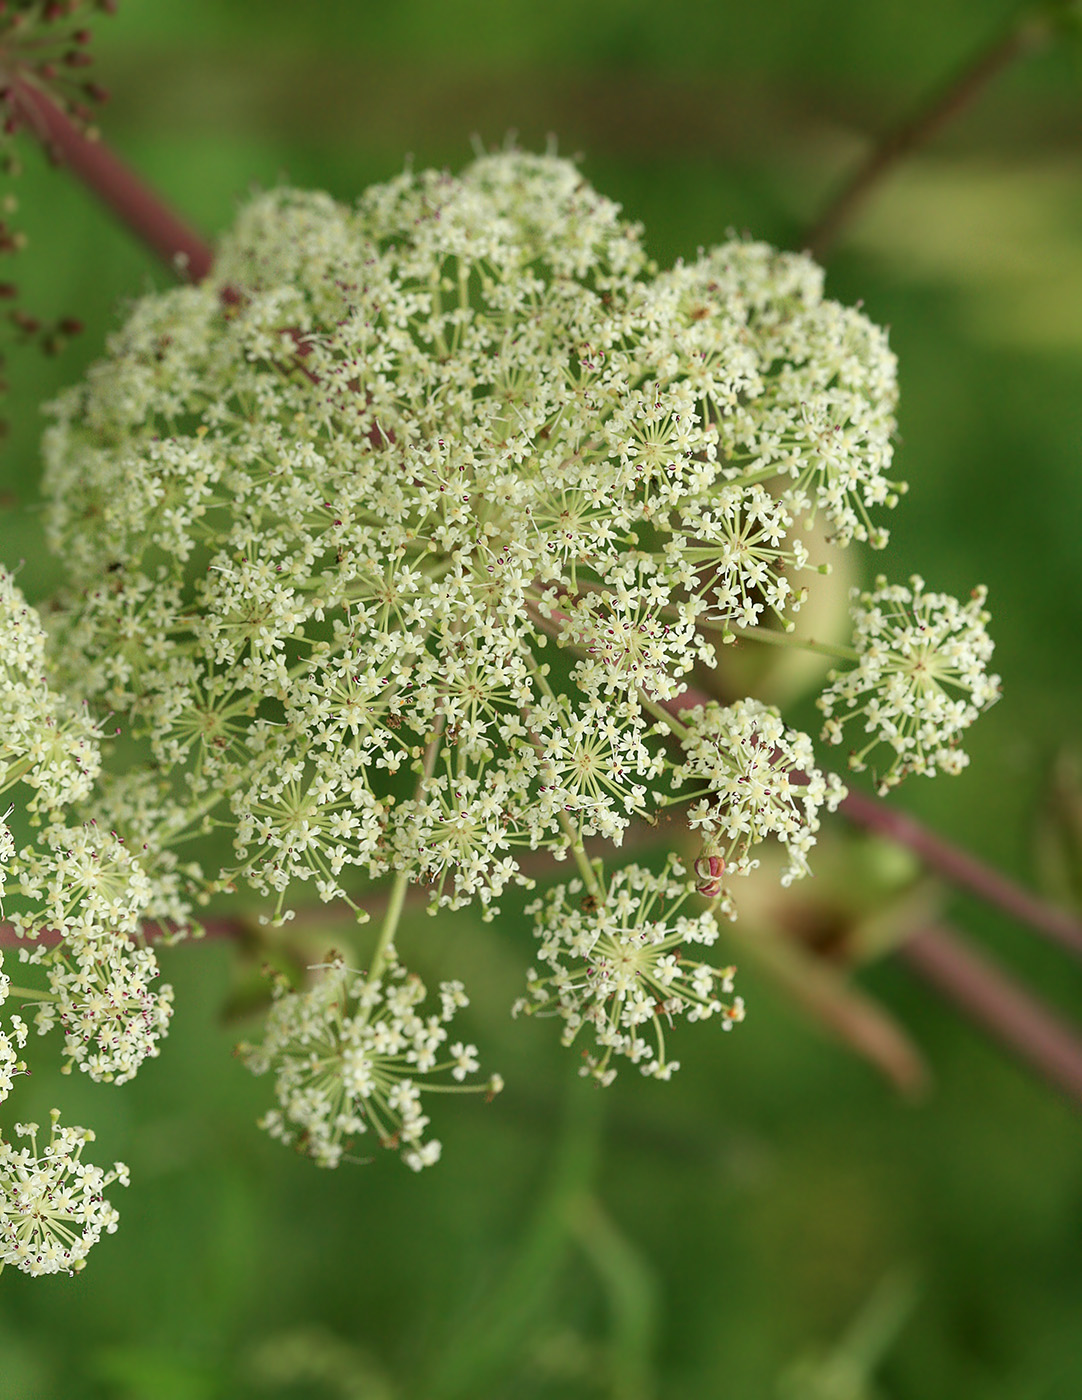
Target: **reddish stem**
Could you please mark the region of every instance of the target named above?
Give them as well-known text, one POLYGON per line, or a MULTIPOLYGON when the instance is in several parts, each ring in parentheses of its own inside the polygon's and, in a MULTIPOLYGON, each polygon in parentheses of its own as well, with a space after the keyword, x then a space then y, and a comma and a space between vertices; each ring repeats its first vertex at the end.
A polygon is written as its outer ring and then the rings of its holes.
POLYGON ((911 937, 899 950, 900 957, 957 1008, 998 1041, 1016 1053, 1047 1080, 1073 1100, 1076 1105, 1082 1106, 1082 1040, 1067 1023, 1038 999, 1018 985, 1007 973, 956 931, 942 926, 931 926, 911 937))
POLYGON ((873 191, 907 156, 924 146, 967 107, 997 75, 1023 55, 1050 37, 1054 27, 1048 18, 1029 15, 1012 30, 980 50, 923 108, 880 140, 805 235, 801 246, 821 263, 848 224, 852 222, 873 191))
MULTIPOLYGON (((0 926, 0 949, 7 948, 55 947, 62 942, 63 935, 56 929, 42 929, 31 939, 19 937, 11 923, 3 922, 0 926)), ((202 920, 203 938, 213 940, 225 940, 240 939, 247 931, 247 926, 242 919, 222 916, 202 920)), ((148 943, 160 942, 167 932, 158 922, 148 922, 142 926, 141 933, 148 943)))
POLYGON ((958 887, 965 889, 1039 932, 1077 956, 1082 956, 1082 924, 1068 913, 1048 904, 975 858, 924 827, 906 813, 892 809, 877 799, 858 791, 851 791, 838 809, 855 824, 886 836, 914 852, 924 863, 958 887))
POLYGON ((87 138, 47 94, 37 87, 24 75, 15 75, 10 82, 10 105, 33 135, 43 144, 50 156, 80 178, 171 270, 194 282, 202 280, 211 270, 213 255, 211 247, 148 189, 142 180, 112 154, 100 141, 87 138))

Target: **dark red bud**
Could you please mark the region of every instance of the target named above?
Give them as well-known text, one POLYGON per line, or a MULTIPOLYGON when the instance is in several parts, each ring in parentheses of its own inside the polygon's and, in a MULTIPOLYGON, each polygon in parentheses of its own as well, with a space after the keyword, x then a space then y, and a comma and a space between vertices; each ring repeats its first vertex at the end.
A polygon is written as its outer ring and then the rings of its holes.
POLYGON ((40 64, 37 70, 40 76, 48 82, 56 78, 56 69, 54 63, 49 62, 40 64))
POLYGON ((91 40, 92 36, 91 31, 87 28, 82 28, 73 32, 71 36, 72 41, 81 45, 87 45, 91 40))
POLYGON ((67 317, 60 320, 58 327, 59 331, 65 335, 76 335, 82 333, 84 327, 82 322, 75 318, 67 317))
POLYGON ((18 290, 14 283, 2 283, 0 286, 0 299, 12 299, 18 294, 18 290))
POLYGON ((110 98, 110 94, 108 90, 95 82, 90 82, 83 85, 82 89, 85 95, 91 100, 100 104, 108 102, 110 98))
POLYGON ((66 66, 74 68, 90 66, 93 60, 90 54, 80 50, 71 50, 63 55, 63 61, 66 66))

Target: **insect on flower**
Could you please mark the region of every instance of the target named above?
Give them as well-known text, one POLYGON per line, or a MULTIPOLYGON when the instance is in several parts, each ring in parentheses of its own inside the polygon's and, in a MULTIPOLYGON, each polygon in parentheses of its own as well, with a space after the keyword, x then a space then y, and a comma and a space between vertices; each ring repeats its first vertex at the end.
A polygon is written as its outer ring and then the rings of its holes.
POLYGON ((697 878, 696 893, 708 898, 716 898, 722 893, 722 880, 726 867, 724 858, 716 854, 703 854, 694 861, 694 871, 697 878))

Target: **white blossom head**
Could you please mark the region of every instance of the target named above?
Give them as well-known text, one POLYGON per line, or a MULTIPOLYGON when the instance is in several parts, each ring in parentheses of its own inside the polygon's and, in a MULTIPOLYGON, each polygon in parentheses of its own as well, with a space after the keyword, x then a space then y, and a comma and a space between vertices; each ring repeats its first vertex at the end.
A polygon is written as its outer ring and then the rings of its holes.
POLYGON ((30 1275, 80 1271, 90 1249, 104 1233, 114 1233, 119 1216, 102 1193, 112 1184, 128 1185, 128 1169, 120 1162, 107 1172, 83 1160, 83 1148, 96 1136, 85 1128, 59 1126, 59 1110, 52 1110, 50 1140, 39 1148, 37 1123, 16 1123, 15 1134, 29 1144, 18 1147, 0 1137, 0 1271, 8 1264, 30 1275))
POLYGON ((848 763, 857 772, 867 767, 869 755, 883 743, 890 753, 889 767, 879 773, 878 786, 882 795, 909 774, 959 773, 969 761, 959 744, 960 734, 1000 695, 1000 678, 987 670, 994 646, 985 628, 990 615, 985 611, 986 587, 977 587, 965 604, 949 595, 925 591, 923 579, 914 574, 908 586, 890 584, 881 576, 872 592, 853 591, 855 667, 831 673, 831 682, 817 703, 826 717, 822 737, 836 745, 848 737, 853 746, 848 763))
POLYGON ((167 1033, 173 1009, 172 986, 154 987, 160 971, 152 948, 133 946, 127 939, 115 936, 62 943, 45 956, 50 998, 36 1004, 35 1026, 42 1035, 58 1024, 63 1030, 68 1069, 75 1065, 98 1081, 122 1083, 132 1079, 145 1058, 158 1056, 160 1039, 167 1033))
MULTIPOLYGON (((14 1077, 27 1072, 27 1067, 19 1052, 25 1047, 29 1029, 21 1016, 16 1014, 11 1016, 8 1028, 0 1022, 0 1102, 7 1098, 13 1086, 14 1077)), ((4 955, 0 949, 0 1007, 6 1001, 10 985, 10 977, 3 971, 4 955)))
POLYGON ((427 1090, 474 1089, 496 1092, 498 1080, 464 1083, 479 1067, 476 1047, 461 1041, 450 1042, 447 1027, 458 1009, 468 1004, 462 983, 454 981, 439 984, 439 1010, 426 1008, 426 988, 419 978, 407 972, 391 954, 383 973, 375 977, 352 970, 337 954, 317 969, 308 989, 294 992, 284 978, 277 978, 262 1045, 239 1045, 237 1054, 256 1075, 273 1069, 278 1108, 267 1113, 260 1123, 274 1138, 294 1145, 321 1166, 336 1167, 362 1136, 371 1132, 378 1145, 399 1150, 403 1161, 414 1171, 436 1163, 441 1143, 425 1136, 430 1121, 421 1104, 427 1090))
POLYGON ((20 960, 45 972, 46 986, 24 991, 24 1004, 34 1009, 34 1024, 42 1036, 58 1025, 63 1031, 68 1070, 76 1064, 96 1080, 122 1083, 133 1077, 144 1058, 156 1056, 172 1015, 172 988, 154 985, 160 975, 156 956, 145 940, 144 920, 157 903, 154 885, 123 839, 93 822, 74 828, 55 821, 38 833, 35 844, 22 848, 11 860, 16 879, 10 902, 10 919, 20 938, 20 960))
POLYGON ((905 484, 889 482, 896 397, 896 362, 884 332, 856 310, 822 298, 823 271, 804 255, 781 253, 762 243, 727 244, 665 275, 691 324, 682 329, 680 342, 699 359, 703 394, 715 405, 719 451, 733 479, 782 477, 780 497, 794 516, 813 521, 822 512, 829 536, 841 546, 856 538, 881 549, 887 542, 887 531, 871 517, 874 510, 893 507, 905 484))
MULTIPOLYGON (((860 313, 824 299, 822 272, 807 258, 736 239, 659 273, 633 225, 566 160, 509 151, 480 158, 461 175, 411 170, 346 206, 326 195, 274 189, 243 209, 204 282, 140 298, 96 365, 53 405, 45 444, 48 536, 66 571, 66 588, 42 620, 0 570, 0 791, 23 782, 35 840, 21 849, 0 821, 0 884, 34 987, 15 988, 39 1032, 62 1031, 68 1068, 121 1084, 158 1050, 173 1008, 148 941, 154 922, 180 937, 196 904, 246 888, 264 899, 260 922, 283 921, 314 898, 361 907, 364 883, 395 876, 370 973, 332 954, 300 991, 277 979, 262 1044, 237 1047, 249 1069, 273 1074, 276 1103, 261 1125, 327 1168, 378 1142, 416 1171, 438 1160, 426 1094, 499 1090, 499 1075, 479 1082, 477 1048, 448 1030, 466 999, 461 982, 443 982, 433 1003, 392 949, 409 881, 428 886, 431 911, 474 903, 487 920, 509 886, 533 887, 523 855, 574 856, 581 874, 530 904, 539 951, 516 1012, 560 1017, 564 1044, 585 1039, 582 1073, 609 1084, 621 1059, 662 1080, 677 1068, 666 1039, 677 1016, 733 1027, 745 1014, 730 968, 708 962, 720 912, 734 916, 727 880, 754 867, 758 843, 776 837, 789 857, 783 883, 806 874, 820 819, 845 789, 815 766, 810 740, 755 698, 676 711, 694 668, 716 668, 715 642, 742 633, 788 644, 813 571, 800 533, 814 527, 834 545, 887 543, 879 515, 904 489, 890 480, 896 380, 886 336, 860 313), (703 844, 691 877, 674 857, 658 872, 633 863, 605 877, 583 848, 588 837, 619 845, 631 823, 682 803, 703 844), (114 713, 134 742, 101 772, 100 727, 114 713)), ((958 770, 957 733, 995 696, 981 591, 965 606, 879 581, 855 608, 855 669, 834 675, 822 701, 832 742, 857 715, 871 737, 852 765, 883 741, 895 751, 883 788, 908 771, 958 770)), ((46 1145, 0 1143, 0 1260, 35 1273, 74 1268, 116 1217, 102 1190, 127 1176, 81 1163, 88 1132, 57 1127, 46 1145)), ((0 1100, 23 1069, 27 1023, 15 1015, 0 1031, 0 1100)))
POLYGON ((100 768, 99 728, 90 719, 85 705, 73 703, 51 687, 45 630, 37 613, 27 603, 10 574, 0 567, 0 793, 21 782, 31 790, 28 809, 58 812, 86 797, 100 768))
POLYGON ((672 783, 691 799, 689 824, 703 833, 705 858, 723 862, 716 875, 745 874, 757 863, 750 854, 754 847, 771 835, 783 845, 790 862, 781 882, 786 884, 809 873, 808 854, 815 841, 821 807, 833 811, 845 795, 845 788, 834 774, 823 774, 815 765, 811 740, 805 733, 786 727, 778 711, 750 698, 725 707, 714 703, 682 712, 681 721, 689 732, 682 738, 683 758, 673 769, 672 783))
POLYGON ((710 911, 690 915, 682 910, 693 891, 678 860, 671 860, 660 874, 632 863, 611 875, 603 901, 588 893, 580 879, 555 886, 528 908, 540 946, 537 956, 547 971, 529 970, 527 994, 515 1004, 514 1013, 556 1015, 564 1021, 563 1044, 570 1046, 582 1031, 593 1039, 593 1047, 584 1050, 582 1072, 608 1085, 616 1075, 613 1057, 626 1057, 648 1076, 667 1080, 680 1064, 668 1056, 664 1032, 678 1015, 695 1022, 717 1016, 725 1030, 743 1018, 743 999, 721 1000, 733 990, 733 968, 717 968, 695 956, 717 940, 717 925, 710 911))
POLYGON ((10 919, 23 938, 35 939, 46 930, 61 934, 74 945, 107 937, 137 937, 154 894, 153 886, 139 859, 122 838, 93 821, 74 827, 55 822, 42 829, 33 845, 22 848, 13 866, 18 878, 10 919))
POLYGON ((84 383, 56 402, 46 444, 49 533, 74 586, 56 628, 66 677, 148 737, 154 758, 193 821, 233 823, 234 850, 214 873, 217 890, 253 885, 282 918, 307 888, 322 899, 350 898, 358 880, 396 870, 431 886, 436 904, 494 907, 527 850, 564 851, 590 832, 618 842, 660 768, 643 698, 673 698, 693 665, 715 660, 700 623, 736 629, 796 610, 807 553, 792 532, 799 517, 825 511, 839 540, 863 535, 866 510, 886 503, 895 371, 881 331, 822 298, 821 275, 809 260, 737 241, 657 275, 633 226, 565 160, 510 151, 481 158, 462 174, 408 172, 345 207, 326 196, 277 189, 245 208, 205 283, 143 298, 84 383))

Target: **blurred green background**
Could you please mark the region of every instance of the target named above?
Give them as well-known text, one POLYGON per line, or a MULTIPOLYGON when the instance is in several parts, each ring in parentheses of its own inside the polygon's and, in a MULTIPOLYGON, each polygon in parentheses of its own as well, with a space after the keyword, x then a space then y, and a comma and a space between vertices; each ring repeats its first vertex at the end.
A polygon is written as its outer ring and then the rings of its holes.
MULTIPOLYGON (((623 1076, 604 1094, 580 1086, 550 1023, 509 1023, 526 953, 513 917, 495 928, 455 915, 416 944, 422 972, 463 974, 475 993, 470 1036, 509 1083, 501 1099, 435 1105, 444 1161, 417 1179, 392 1159, 323 1174, 262 1137, 252 1125, 270 1092, 230 1058, 242 1028, 222 1020, 237 974, 222 945, 163 953, 179 1006, 164 1056, 120 1090, 37 1075, 9 1104, 19 1116, 43 1115, 54 1101, 98 1130, 97 1159, 131 1164, 120 1232, 97 1247, 79 1280, 4 1275, 0 1288, 0 1400, 226 1400, 254 1396, 397 1400, 714 1397, 735 1400, 1075 1400, 1082 1395, 1082 1128, 1077 1111, 990 1045, 893 959, 876 963, 860 982, 908 1027, 934 1071, 933 1089, 914 1106, 808 1020, 770 978, 742 969, 749 1022, 730 1038, 696 1027, 676 1045, 685 1066, 669 1086, 623 1076)), ((584 174, 646 225, 648 245, 662 264, 740 229, 789 247, 874 136, 1017 13, 1005 0, 748 3, 628 0, 398 0, 123 0, 118 17, 97 26, 98 77, 115 95, 101 122, 110 142, 202 229, 221 230, 251 185, 286 179, 349 198, 403 163, 464 165, 473 135, 582 154, 584 174)), ((890 556, 853 564, 959 593, 987 581, 1005 698, 974 730, 971 769, 958 780, 910 781, 895 801, 1026 883, 1050 882, 1046 793, 1056 756, 1082 743, 1082 86, 1078 54, 1061 45, 1021 63, 883 189, 832 257, 827 289, 888 325, 901 365, 900 472, 912 489, 893 519, 890 556)), ((55 580, 34 511, 39 403, 92 359, 126 299, 169 279, 87 196, 30 150, 17 189, 30 242, 17 271, 28 310, 80 316, 88 329, 59 360, 14 355, 4 487, 21 507, 0 517, 0 554, 35 598, 55 580)), ((1082 1012, 1082 971, 992 911, 953 895, 949 914, 1069 1014, 1082 1012)))

